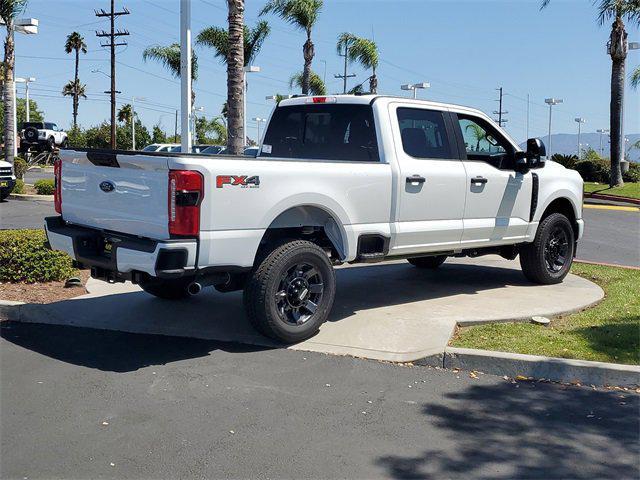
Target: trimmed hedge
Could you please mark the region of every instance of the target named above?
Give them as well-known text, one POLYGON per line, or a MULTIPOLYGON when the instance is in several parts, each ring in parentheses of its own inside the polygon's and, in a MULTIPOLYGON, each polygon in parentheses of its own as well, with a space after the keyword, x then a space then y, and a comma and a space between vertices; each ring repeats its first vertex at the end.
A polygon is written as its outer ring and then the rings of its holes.
POLYGON ((29 283, 65 280, 74 274, 75 270, 72 266, 72 259, 66 253, 50 250, 43 245, 47 239, 43 230, 5 230, 0 232, 0 282, 24 282, 29 283))
POLYGON ((12 189, 12 193, 19 194, 24 194, 25 192, 25 185, 23 180, 19 179, 17 179, 14 188, 12 189))
POLYGON ((589 182, 608 183, 610 178, 610 164, 607 160, 599 159, 598 160, 592 159, 590 160, 584 160, 576 163, 575 168, 580 174, 585 182, 589 182))
POLYGON ((55 190, 55 184, 53 179, 42 179, 38 180, 34 183, 34 187, 38 195, 53 195, 55 190))
POLYGON ((17 179, 23 179, 25 173, 26 173, 28 166, 27 162, 22 158, 17 156, 14 160, 14 173, 17 179))

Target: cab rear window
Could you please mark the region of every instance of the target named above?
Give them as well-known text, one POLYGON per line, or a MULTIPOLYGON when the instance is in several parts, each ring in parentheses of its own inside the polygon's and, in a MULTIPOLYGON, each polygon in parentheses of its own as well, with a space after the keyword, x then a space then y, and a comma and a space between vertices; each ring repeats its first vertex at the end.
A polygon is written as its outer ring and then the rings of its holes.
POLYGON ((338 104, 313 104, 278 107, 273 114, 264 139, 261 157, 274 157, 316 160, 328 160, 362 162, 379 162, 378 148, 372 109, 370 105, 338 104))

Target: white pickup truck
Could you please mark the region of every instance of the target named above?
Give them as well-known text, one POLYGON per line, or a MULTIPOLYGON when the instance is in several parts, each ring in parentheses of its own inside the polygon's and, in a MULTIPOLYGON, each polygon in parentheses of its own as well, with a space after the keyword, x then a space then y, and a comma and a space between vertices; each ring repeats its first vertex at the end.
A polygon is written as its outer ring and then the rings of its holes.
POLYGON ((405 258, 418 268, 437 268, 450 256, 497 254, 511 260, 519 256, 524 275, 533 282, 545 284, 560 283, 569 271, 584 224, 582 218, 582 181, 578 173, 542 159, 546 147, 537 139, 528 140, 526 153, 486 115, 472 108, 395 97, 347 96, 301 97, 281 101, 273 111, 257 158, 114 151, 63 151, 56 167, 55 207, 60 216, 46 218, 46 230, 51 248, 69 253, 80 265, 91 268, 92 277, 112 282, 131 280, 152 295, 169 300, 193 296, 209 285, 222 292, 243 289, 246 314, 260 332, 287 343, 310 338, 330 314, 336 289, 333 266, 344 263, 373 262, 405 258))

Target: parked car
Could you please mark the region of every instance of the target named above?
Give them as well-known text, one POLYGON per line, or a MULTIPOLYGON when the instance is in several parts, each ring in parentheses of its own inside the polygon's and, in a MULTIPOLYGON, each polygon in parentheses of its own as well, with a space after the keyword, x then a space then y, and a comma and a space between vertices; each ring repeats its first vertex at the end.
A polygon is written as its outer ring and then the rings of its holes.
POLYGON ((25 122, 20 133, 20 145, 19 150, 24 153, 30 150, 35 150, 39 152, 46 151, 51 152, 57 147, 66 148, 68 144, 68 137, 66 133, 54 123, 46 122, 25 122))
POLYGON ((244 152, 243 152, 245 156, 253 157, 257 157, 260 150, 260 147, 256 146, 252 146, 244 149, 244 152))
POLYGON ((51 248, 65 251, 97 278, 112 282, 131 280, 148 293, 169 300, 189 297, 212 285, 222 292, 244 289, 244 304, 249 319, 260 332, 284 342, 298 342, 314 335, 331 311, 336 291, 334 265, 405 259, 418 268, 436 269, 450 257, 496 254, 513 261, 519 254, 523 273, 532 283, 557 284, 568 274, 584 224, 582 217, 582 180, 577 172, 543 159, 546 149, 539 139, 529 139, 525 151, 487 115, 472 108, 403 98, 347 95, 296 98, 280 101, 272 115, 257 159, 241 157, 152 156, 102 152, 63 152, 56 168, 57 186, 54 205, 59 216, 47 217, 45 226, 51 248))
POLYGON ((171 144, 153 144, 149 145, 142 149, 143 152, 170 152, 172 148, 178 147, 180 145, 173 143, 171 144))
POLYGON ((226 150, 226 146, 213 145, 212 146, 208 146, 207 148, 200 152, 200 153, 208 155, 213 155, 222 154, 227 151, 226 150))
MULTIPOLYGON (((210 146, 206 145, 193 145, 191 148, 191 153, 199 154, 204 153, 203 151, 210 146)), ((169 153, 181 153, 182 149, 181 145, 177 145, 175 146, 174 146, 169 149, 169 153)))
POLYGON ((5 200, 9 195, 13 189, 16 182, 16 178, 13 172, 12 165, 8 162, 0 160, 0 201, 5 200))

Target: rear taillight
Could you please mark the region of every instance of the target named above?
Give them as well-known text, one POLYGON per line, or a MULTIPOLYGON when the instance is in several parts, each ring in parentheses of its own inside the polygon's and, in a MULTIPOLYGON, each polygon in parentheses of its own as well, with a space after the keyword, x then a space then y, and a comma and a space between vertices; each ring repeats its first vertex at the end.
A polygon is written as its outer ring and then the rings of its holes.
POLYGON ((169 234, 179 236, 198 236, 200 228, 200 206, 204 193, 204 182, 203 177, 198 171, 178 170, 170 170, 169 175, 168 210, 169 218, 169 234))
POLYGON ((54 163, 54 208, 57 213, 62 214, 62 197, 61 199, 62 191, 62 186, 61 175, 62 163, 60 159, 56 159, 54 163))

